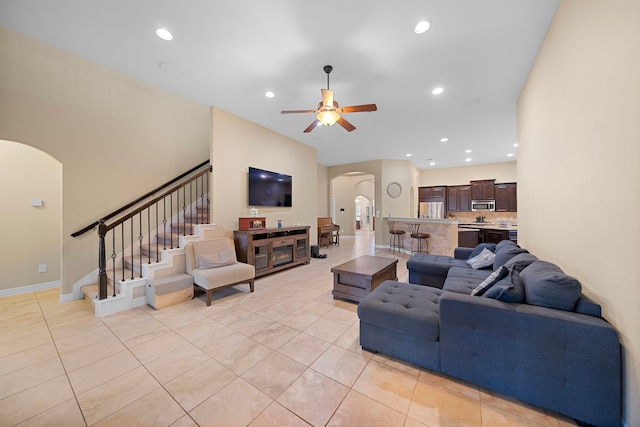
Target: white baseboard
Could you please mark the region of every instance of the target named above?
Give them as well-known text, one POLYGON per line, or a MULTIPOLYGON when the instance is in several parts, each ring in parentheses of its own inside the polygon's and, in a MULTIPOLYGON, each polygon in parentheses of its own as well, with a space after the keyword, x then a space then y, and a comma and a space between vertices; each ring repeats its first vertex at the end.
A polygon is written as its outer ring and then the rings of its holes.
POLYGON ((61 281, 56 281, 18 287, 2 290, 0 290, 0 297, 22 294, 32 292, 49 289, 61 286, 61 281))

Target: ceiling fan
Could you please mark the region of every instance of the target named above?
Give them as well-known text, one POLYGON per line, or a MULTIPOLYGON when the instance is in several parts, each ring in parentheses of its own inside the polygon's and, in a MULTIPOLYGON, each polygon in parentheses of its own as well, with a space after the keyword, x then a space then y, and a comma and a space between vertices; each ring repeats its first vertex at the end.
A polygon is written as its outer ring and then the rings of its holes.
POLYGON ((357 129, 341 115, 346 113, 361 112, 368 112, 377 111, 377 104, 368 104, 353 106, 340 107, 338 103, 333 98, 333 90, 329 90, 329 75, 334 68, 330 65, 326 65, 322 68, 327 75, 327 89, 321 89, 322 100, 318 105, 317 110, 283 110, 280 114, 303 113, 316 113, 316 119, 304 130, 304 134, 310 132, 317 126, 321 124, 325 126, 331 126, 337 123, 349 132, 357 129))

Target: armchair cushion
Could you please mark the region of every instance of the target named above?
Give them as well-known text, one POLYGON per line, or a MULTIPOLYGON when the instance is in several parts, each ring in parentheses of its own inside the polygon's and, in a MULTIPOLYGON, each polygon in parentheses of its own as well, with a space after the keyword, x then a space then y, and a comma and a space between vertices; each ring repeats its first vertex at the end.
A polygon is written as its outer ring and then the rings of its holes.
POLYGON ((220 252, 214 253, 198 253, 197 260, 197 267, 203 269, 216 268, 228 265, 235 264, 237 261, 234 247, 230 247, 220 252))

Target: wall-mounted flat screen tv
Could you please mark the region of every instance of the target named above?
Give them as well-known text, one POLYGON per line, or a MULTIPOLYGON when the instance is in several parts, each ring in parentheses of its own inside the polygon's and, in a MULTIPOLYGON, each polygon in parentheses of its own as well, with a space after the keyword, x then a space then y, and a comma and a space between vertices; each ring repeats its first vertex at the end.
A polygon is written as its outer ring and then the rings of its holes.
POLYGON ((248 204, 251 206, 267 206, 292 207, 292 177, 288 175, 251 167, 249 167, 248 176, 248 191, 249 197, 248 204))

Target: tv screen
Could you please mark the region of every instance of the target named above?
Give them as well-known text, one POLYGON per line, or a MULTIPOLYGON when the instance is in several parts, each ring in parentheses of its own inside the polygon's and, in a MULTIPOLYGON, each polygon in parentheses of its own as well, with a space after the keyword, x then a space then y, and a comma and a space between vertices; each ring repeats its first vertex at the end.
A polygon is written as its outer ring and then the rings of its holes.
POLYGON ((248 182, 249 206, 267 206, 292 207, 292 180, 291 176, 251 167, 249 167, 248 182))

